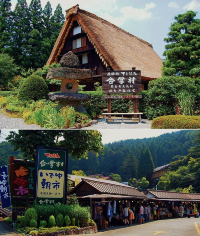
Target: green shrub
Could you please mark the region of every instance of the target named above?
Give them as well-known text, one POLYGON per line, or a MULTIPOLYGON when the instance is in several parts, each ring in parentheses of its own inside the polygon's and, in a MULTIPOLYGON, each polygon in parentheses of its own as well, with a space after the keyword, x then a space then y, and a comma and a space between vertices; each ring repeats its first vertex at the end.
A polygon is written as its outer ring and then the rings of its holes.
POLYGON ((37 227, 37 221, 33 219, 31 219, 30 222, 30 227, 38 228, 37 227))
POLYGON ((74 226, 75 226, 75 218, 72 218, 72 222, 71 225, 74 226))
POLYGON ((36 75, 31 75, 24 81, 22 86, 19 91, 18 95, 18 99, 24 101, 32 100, 36 101, 40 99, 48 99, 48 91, 49 93, 48 87, 45 81, 40 76, 36 75))
POLYGON ((5 220, 5 221, 9 223, 12 223, 12 219, 9 217, 7 217, 3 219, 5 220))
POLYGON ((91 219, 90 218, 88 222, 89 226, 96 226, 96 224, 94 220, 91 219))
POLYGON ((26 226, 30 226, 30 222, 32 218, 33 219, 37 221, 37 213, 35 209, 33 208, 29 208, 31 209, 26 210, 24 217, 25 224, 26 226))
POLYGON ((54 215, 50 215, 52 216, 49 216, 48 225, 48 227, 52 227, 56 225, 56 223, 54 215))
POLYGON ((159 116, 174 115, 176 114, 176 109, 178 105, 178 101, 180 98, 180 94, 184 93, 187 94, 195 100, 194 109, 194 110, 198 110, 200 95, 199 90, 200 92, 200 79, 195 79, 187 77, 174 76, 171 76, 167 77, 163 77, 149 82, 149 88, 146 94, 144 101, 145 113, 148 119, 153 119, 159 116))
POLYGON ((45 220, 41 220, 40 223, 40 227, 42 228, 46 228, 47 226, 47 222, 45 220))
POLYGON ((18 216, 16 221, 15 222, 15 228, 21 228, 25 227, 25 220, 24 216, 18 216))
POLYGON ((67 214, 64 219, 66 227, 67 226, 69 226, 71 222, 70 218, 67 214))
POLYGON ((193 116, 175 115, 172 115, 168 116, 164 116, 155 118, 152 122, 151 127, 153 129, 199 129, 200 127, 200 117, 198 116, 193 116))
POLYGON ((64 223, 64 218, 62 214, 60 212, 56 217, 56 224, 58 227, 62 227, 64 223))

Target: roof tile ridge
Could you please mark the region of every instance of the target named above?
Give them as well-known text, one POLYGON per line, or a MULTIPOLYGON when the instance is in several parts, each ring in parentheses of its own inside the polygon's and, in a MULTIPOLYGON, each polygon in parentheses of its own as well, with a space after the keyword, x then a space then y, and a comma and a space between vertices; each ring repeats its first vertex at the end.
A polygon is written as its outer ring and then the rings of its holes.
POLYGON ((130 36, 135 38, 145 44, 153 48, 152 44, 151 44, 144 40, 139 38, 140 37, 135 36, 119 27, 104 19, 94 14, 79 8, 78 12, 82 13, 95 19, 100 21, 113 27, 129 35, 130 36))
POLYGON ((65 19, 66 18, 67 19, 70 15, 74 15, 77 14, 77 13, 79 9, 79 4, 78 4, 74 6, 65 11, 66 13, 65 19))

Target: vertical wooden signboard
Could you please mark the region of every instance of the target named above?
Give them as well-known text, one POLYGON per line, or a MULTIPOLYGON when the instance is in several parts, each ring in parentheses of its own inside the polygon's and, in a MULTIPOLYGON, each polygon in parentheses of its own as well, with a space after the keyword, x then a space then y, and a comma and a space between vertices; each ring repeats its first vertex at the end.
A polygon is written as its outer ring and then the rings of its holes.
POLYGON ((35 194, 36 200, 38 204, 48 204, 61 203, 65 204, 66 202, 67 187, 67 183, 68 151, 65 149, 51 148, 41 147, 37 147, 36 164, 36 183, 35 194))

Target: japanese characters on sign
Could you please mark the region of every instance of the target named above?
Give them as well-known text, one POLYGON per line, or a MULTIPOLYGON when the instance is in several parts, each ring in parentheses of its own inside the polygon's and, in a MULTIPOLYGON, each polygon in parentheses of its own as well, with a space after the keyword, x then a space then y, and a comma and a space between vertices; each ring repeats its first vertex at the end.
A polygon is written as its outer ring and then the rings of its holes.
POLYGON ((142 98, 142 95, 106 95, 101 98, 108 99, 127 99, 138 98, 142 98))
POLYGON ((67 150, 61 149, 54 149, 50 148, 38 147, 37 150, 37 163, 36 161, 37 169, 36 193, 37 203, 40 204, 48 204, 61 203, 65 203, 66 199, 67 177, 67 150))
POLYGON ((29 162, 18 162, 20 163, 15 163, 14 167, 13 182, 12 196, 17 196, 24 197, 28 195, 33 195, 34 193, 34 179, 35 167, 31 166, 33 164, 29 162))
POLYGON ((135 71, 104 71, 102 74, 102 83, 103 93, 112 94, 116 94, 125 93, 123 94, 130 93, 135 94, 140 93, 142 92, 141 81, 141 71, 137 70, 133 70, 135 71))
POLYGON ((7 166, 3 167, 0 167, 0 189, 2 205, 2 208, 5 208, 10 206, 10 194, 9 190, 8 175, 7 166))

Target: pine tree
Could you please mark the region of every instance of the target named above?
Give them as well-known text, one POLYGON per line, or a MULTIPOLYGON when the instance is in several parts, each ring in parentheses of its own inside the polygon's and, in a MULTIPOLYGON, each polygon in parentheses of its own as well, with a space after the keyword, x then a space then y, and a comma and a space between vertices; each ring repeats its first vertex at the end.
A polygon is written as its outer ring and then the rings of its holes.
POLYGON ((168 34, 168 38, 163 39, 167 44, 165 47, 166 50, 164 51, 163 55, 167 57, 163 64, 163 75, 168 75, 166 76, 177 74, 183 76, 189 76, 196 77, 200 75, 200 29, 199 31, 200 25, 200 19, 195 19, 196 13, 192 11, 189 11, 184 14, 180 14, 177 16, 175 16, 175 22, 171 25, 170 30, 168 34))
POLYGON ((4 1, 0 1, 0 53, 9 53, 11 52, 10 47, 11 31, 10 33, 11 19, 12 14, 11 11, 11 0, 2 0, 4 1))
POLYGON ((57 39, 63 25, 65 21, 65 18, 62 12, 62 8, 60 4, 57 5, 59 6, 57 6, 55 11, 54 14, 51 19, 52 29, 52 33, 51 37, 52 43, 52 47, 53 47, 57 39))
POLYGON ((31 63, 31 67, 36 69, 37 68, 44 66, 42 51, 42 29, 43 25, 42 14, 42 10, 40 0, 32 0, 29 7, 30 31, 31 30, 29 34, 28 35, 29 38, 28 43, 29 44, 28 49, 28 58, 27 58, 30 62, 31 63))
POLYGON ((154 168, 154 166, 152 156, 150 152, 149 148, 146 148, 144 151, 142 148, 139 160, 138 169, 138 176, 139 178, 146 177, 147 180, 149 180, 153 172, 154 168))
POLYGON ((28 40, 28 35, 30 32, 30 25, 28 6, 26 0, 18 0, 15 9, 13 13, 12 35, 11 50, 12 48, 12 55, 15 59, 16 63, 22 67, 27 69, 31 66, 29 62, 29 60, 27 60, 28 40))
POLYGON ((128 180, 128 179, 132 178, 137 177, 137 160, 134 154, 132 153, 134 152, 131 152, 127 154, 124 160, 122 168, 124 174, 124 178, 128 180))
POLYGON ((52 50, 52 49, 54 42, 53 43, 51 39, 52 31, 52 26, 51 22, 52 14, 52 10, 50 2, 48 1, 43 11, 43 16, 42 14, 43 21, 42 34, 41 51, 42 51, 41 60, 42 65, 45 65, 49 57, 52 50))

